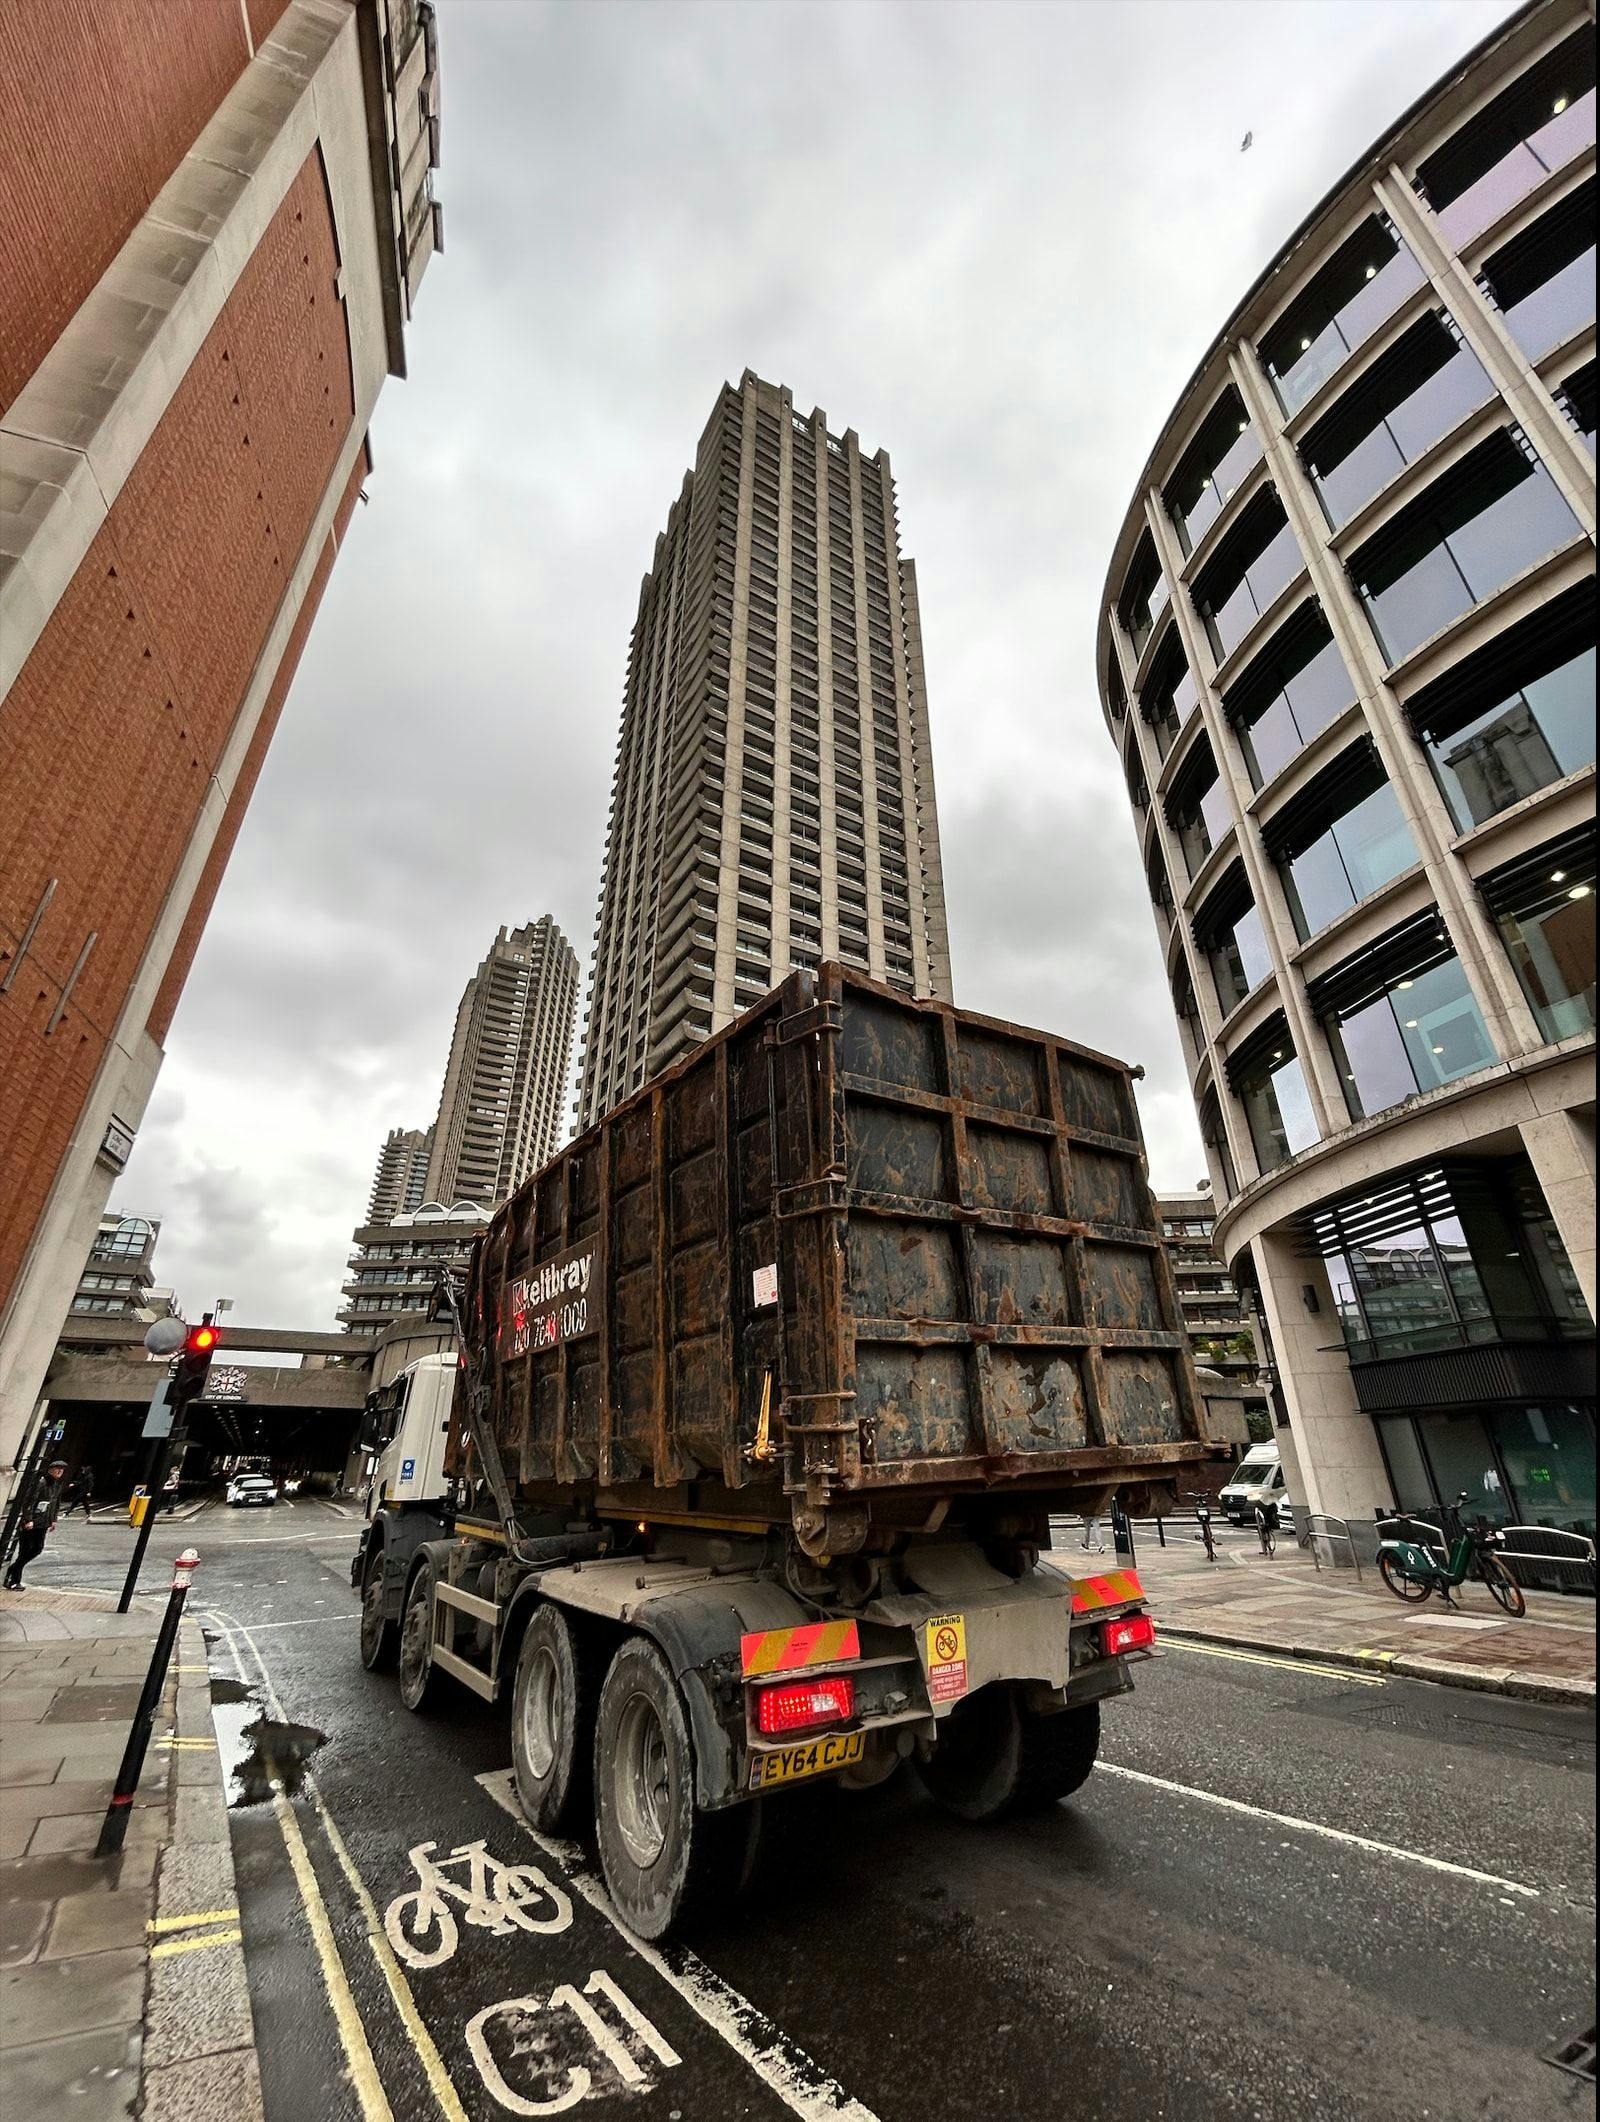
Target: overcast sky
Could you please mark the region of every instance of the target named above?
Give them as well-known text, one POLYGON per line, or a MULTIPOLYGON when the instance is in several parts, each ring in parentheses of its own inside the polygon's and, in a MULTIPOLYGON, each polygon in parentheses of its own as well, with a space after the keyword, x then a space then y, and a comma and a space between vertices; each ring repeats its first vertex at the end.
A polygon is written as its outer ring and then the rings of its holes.
POLYGON ((1093 640, 1104 570, 1134 483, 1173 399, 1249 283, 1316 200, 1402 109, 1511 10, 1500 0, 1033 0, 672 3, 668 0, 439 0, 446 252, 431 264, 408 340, 409 381, 387 385, 374 422, 370 506, 356 513, 172 1029, 167 1059, 116 1205, 163 1220, 156 1268, 194 1314, 225 1292, 240 1323, 328 1326, 384 1132, 433 1120, 459 992, 498 928, 551 912, 588 963, 627 648, 641 576, 722 383, 749 366, 892 455, 905 549, 918 563, 956 999, 1143 1063, 1142 1114, 1157 1186, 1188 1187, 1205 1170, 1125 793, 1094 693, 1093 640))

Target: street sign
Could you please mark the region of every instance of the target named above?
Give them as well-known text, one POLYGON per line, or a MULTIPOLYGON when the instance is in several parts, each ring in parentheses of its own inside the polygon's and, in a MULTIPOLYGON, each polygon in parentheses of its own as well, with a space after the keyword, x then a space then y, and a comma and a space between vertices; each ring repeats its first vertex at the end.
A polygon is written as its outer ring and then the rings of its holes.
POLYGON ((213 1364, 208 1375, 202 1397, 207 1401, 242 1401, 246 1396, 247 1368, 241 1365, 219 1365, 213 1364))
POLYGON ((173 1423, 173 1410, 168 1399, 169 1378, 164 1377, 157 1382, 153 1391, 140 1437, 147 1439, 169 1437, 173 1423))

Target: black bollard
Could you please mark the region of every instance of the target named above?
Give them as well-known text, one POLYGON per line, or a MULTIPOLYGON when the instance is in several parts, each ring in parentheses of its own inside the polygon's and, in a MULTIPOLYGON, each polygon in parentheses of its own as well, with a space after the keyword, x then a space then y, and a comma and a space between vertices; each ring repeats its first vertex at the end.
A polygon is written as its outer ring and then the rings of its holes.
POLYGON ((121 1853, 155 1714, 159 1704, 193 1572, 201 1559, 192 1547, 176 1558, 171 1590, 111 1798, 94 1853, 97 1858, 121 1853))

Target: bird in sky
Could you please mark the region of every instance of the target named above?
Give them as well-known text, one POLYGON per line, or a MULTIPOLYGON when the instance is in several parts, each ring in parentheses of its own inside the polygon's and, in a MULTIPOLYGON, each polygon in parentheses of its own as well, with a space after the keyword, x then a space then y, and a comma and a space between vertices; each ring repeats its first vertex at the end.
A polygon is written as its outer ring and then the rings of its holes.
POLYGON ((1246 132, 1242 142, 1240 151, 1244 152, 1249 150, 1253 142, 1253 130, 1246 132))

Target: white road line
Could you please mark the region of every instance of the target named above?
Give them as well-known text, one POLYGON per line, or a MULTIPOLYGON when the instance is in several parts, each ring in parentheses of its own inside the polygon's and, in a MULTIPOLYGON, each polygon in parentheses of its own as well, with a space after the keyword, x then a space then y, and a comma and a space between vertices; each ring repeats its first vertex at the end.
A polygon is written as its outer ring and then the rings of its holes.
POLYGON ((1390 1859, 1394 1859, 1529 1898, 1541 1898, 1539 1888, 1303 1818, 1281 1814, 1207 1790, 1183 1784, 1102 1760, 1096 1772, 1152 1787, 1294 1831, 1328 1839, 1390 1859))
MULTIPOLYGON (((337 1623, 352 1625, 359 1623, 360 1616, 356 1613, 314 1616, 297 1619, 253 1622, 249 1626, 253 1634, 269 1629, 300 1628, 337 1623)), ((234 1618, 234 1625, 243 1628, 244 1624, 234 1618)))
POLYGON ((660 1949, 637 1937, 624 1924, 578 1846, 546 1836, 529 1825, 516 1799, 511 1770, 481 1774, 475 1779, 489 1797, 512 1816, 525 1834, 566 1872, 573 1889, 614 1927, 625 1943, 671 1987, 695 2013, 803 2122, 878 2122, 873 2112, 850 2095, 786 2034, 688 1948, 674 1943, 660 1949))
MULTIPOLYGON (((469 2122, 446 2067, 417 2006, 415 1998, 383 1932, 380 1915, 310 1771, 304 1771, 302 1787, 311 1800, 328 1843, 353 1892, 364 1923, 369 1945, 388 1986, 399 2017, 446 2122, 469 2122)), ((242 1679, 244 1672, 234 1632, 249 1646, 268 1704, 281 1724, 289 1721, 251 1629, 235 1617, 214 1610, 225 1631, 242 1679)), ((287 1800, 278 1793, 274 1804, 287 1806, 287 1800)))

